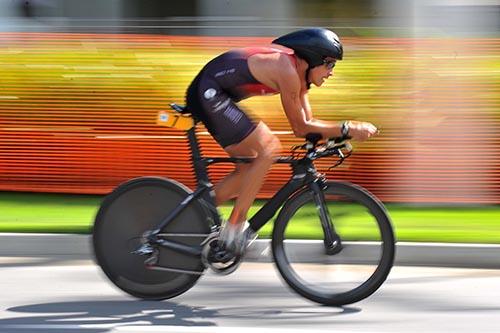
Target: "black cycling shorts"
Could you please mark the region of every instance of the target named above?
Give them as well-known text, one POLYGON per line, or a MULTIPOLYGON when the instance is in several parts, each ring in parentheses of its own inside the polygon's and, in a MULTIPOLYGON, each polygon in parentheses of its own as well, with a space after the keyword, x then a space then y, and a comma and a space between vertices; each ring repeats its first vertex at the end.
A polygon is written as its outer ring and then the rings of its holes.
POLYGON ((238 107, 230 96, 212 79, 207 75, 200 73, 193 81, 187 90, 186 101, 187 106, 190 112, 204 124, 207 129, 214 138, 223 148, 233 144, 239 143, 247 137, 256 128, 256 124, 238 107))

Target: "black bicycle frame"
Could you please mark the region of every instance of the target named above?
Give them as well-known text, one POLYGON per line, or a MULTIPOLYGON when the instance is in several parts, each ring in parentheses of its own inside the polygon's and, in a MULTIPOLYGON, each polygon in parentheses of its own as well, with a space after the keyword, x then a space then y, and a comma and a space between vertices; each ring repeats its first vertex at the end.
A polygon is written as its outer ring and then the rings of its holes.
MULTIPOLYGON (((214 191, 207 171, 208 165, 219 163, 250 163, 253 158, 232 158, 202 157, 194 127, 187 132, 191 153, 191 157, 197 182, 197 189, 188 196, 148 235, 148 239, 151 244, 157 244, 186 254, 197 255, 201 254, 201 247, 188 246, 172 241, 168 241, 157 237, 166 226, 194 200, 199 200, 211 210, 215 225, 221 226, 220 217, 216 209, 214 191)), ((285 163, 291 165, 293 173, 289 180, 254 216, 250 218, 249 223, 252 230, 257 231, 270 220, 289 197, 300 189, 308 187, 312 192, 317 206, 320 207, 320 215, 325 233, 325 241, 331 242, 333 238, 329 215, 324 204, 324 197, 322 189, 325 185, 324 180, 317 172, 312 161, 307 156, 301 159, 285 158, 279 158, 275 163, 285 163)))

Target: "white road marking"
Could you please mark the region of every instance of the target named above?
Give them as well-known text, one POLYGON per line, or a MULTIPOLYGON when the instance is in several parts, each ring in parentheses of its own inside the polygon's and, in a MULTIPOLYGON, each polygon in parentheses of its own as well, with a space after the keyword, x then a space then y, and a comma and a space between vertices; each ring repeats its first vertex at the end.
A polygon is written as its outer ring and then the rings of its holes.
MULTIPOLYGON (((168 332, 191 333, 232 333, 236 332, 241 333, 270 332, 268 333, 303 333, 307 331, 308 333, 321 332, 331 332, 331 330, 318 330, 307 328, 309 329, 300 329, 259 327, 254 326, 250 327, 230 327, 208 326, 166 326, 159 325, 157 326, 134 326, 120 327, 113 330, 112 332, 168 332)), ((335 330, 335 333, 344 333, 348 331, 335 330)))
MULTIPOLYGON (((52 329, 56 330, 82 330, 111 329, 111 332, 164 332, 168 333, 172 332, 187 333, 232 333, 236 332, 241 333, 270 332, 268 333, 305 333, 303 332, 314 333, 331 332, 331 330, 303 329, 278 328, 262 327, 231 327, 209 326, 182 326, 160 325, 151 325, 151 323, 146 321, 140 321, 133 323, 95 324, 69 325, 65 324, 61 325, 53 324, 35 324, 1 325, 0 329, 27 329, 35 331, 38 330, 48 330, 52 329)), ((354 331, 345 331, 335 330, 335 333, 346 333, 354 331)))

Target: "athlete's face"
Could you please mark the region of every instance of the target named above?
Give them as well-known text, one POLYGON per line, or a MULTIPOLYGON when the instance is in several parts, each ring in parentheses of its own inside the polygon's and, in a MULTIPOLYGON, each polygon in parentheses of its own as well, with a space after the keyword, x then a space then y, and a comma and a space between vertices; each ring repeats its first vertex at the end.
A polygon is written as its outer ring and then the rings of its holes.
POLYGON ((320 87, 325 81, 327 79, 331 76, 333 75, 333 68, 335 67, 336 61, 335 59, 326 59, 323 65, 317 66, 312 68, 309 73, 309 78, 310 82, 316 86, 320 87))

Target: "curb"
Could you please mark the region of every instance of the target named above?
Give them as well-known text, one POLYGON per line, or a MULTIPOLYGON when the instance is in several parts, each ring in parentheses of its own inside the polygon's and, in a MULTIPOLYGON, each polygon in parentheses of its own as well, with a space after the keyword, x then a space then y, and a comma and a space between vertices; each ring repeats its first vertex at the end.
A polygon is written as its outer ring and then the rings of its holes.
MULTIPOLYGON (((395 265, 406 266, 425 266, 500 269, 500 245, 494 244, 428 243, 421 243, 399 242, 396 247, 395 265)), ((46 256, 93 259, 91 240, 91 235, 57 234, 36 234, 2 233, 0 237, 0 256, 7 257, 46 256)), ((272 252, 269 240, 256 240, 248 249, 245 259, 251 261, 268 262, 272 260, 272 252)), ((291 243, 294 252, 300 255, 303 262, 313 257, 318 248, 314 242, 302 240, 298 240, 291 243)), ((362 260, 364 255, 374 252, 374 247, 368 243, 361 242, 350 246, 346 243, 345 254, 352 258, 362 260)))

